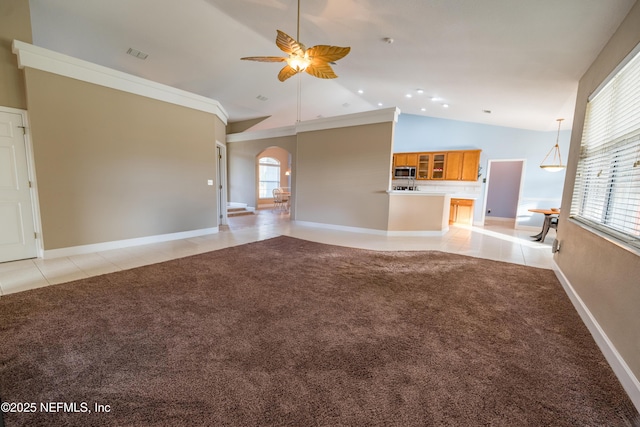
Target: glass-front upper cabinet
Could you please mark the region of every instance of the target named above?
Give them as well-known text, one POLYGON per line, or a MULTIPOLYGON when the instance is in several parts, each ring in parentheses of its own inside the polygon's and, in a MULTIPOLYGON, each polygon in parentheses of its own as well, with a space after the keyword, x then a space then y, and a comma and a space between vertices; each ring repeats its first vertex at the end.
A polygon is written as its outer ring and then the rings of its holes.
POLYGON ((445 164, 446 154, 442 153, 433 154, 433 158, 432 162, 430 179, 444 179, 444 170, 445 164))
POLYGON ((417 174, 416 178, 419 179, 425 179, 423 180, 429 179, 429 172, 430 154, 420 154, 418 157, 418 161, 417 174))

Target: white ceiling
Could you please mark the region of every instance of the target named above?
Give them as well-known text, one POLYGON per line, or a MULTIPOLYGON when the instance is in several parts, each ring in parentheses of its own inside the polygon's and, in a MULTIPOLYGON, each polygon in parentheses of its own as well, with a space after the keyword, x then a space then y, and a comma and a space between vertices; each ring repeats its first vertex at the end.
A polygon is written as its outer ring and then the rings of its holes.
POLYGON ((256 130, 292 125, 297 121, 299 83, 301 120, 360 112, 396 105, 404 113, 536 130, 556 130, 556 118, 566 118, 564 130, 571 126, 578 81, 636 1, 631 0, 301 0, 300 41, 308 46, 326 44, 351 47, 351 53, 333 66, 339 79, 323 80, 304 74, 279 83, 276 75, 283 64, 240 61, 241 56, 282 56, 275 44, 276 28, 296 37, 297 0, 30 0, 34 44, 218 100, 228 112, 230 122, 266 116, 272 116, 251 129, 256 130), (130 46, 149 55, 144 61, 125 54, 130 46), (388 36, 395 40, 390 44, 382 40, 388 36))

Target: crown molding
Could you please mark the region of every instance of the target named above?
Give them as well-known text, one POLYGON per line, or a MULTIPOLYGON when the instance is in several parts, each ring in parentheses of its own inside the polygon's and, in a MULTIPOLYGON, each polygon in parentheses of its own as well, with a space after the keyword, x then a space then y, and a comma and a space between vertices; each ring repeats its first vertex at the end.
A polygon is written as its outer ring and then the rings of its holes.
POLYGON ((284 127, 255 131, 243 132, 232 134, 228 134, 226 137, 226 142, 229 143, 273 138, 291 136, 296 136, 296 130, 295 126, 288 126, 284 127))
POLYGON ((401 111, 396 107, 383 109, 332 117, 311 120, 297 123, 297 125, 278 128, 250 132, 244 132, 227 135, 227 143, 244 141, 257 140, 279 137, 297 135, 297 133, 348 127, 371 124, 389 122, 397 123, 398 117, 401 111))
POLYGON ((397 107, 388 108, 375 110, 339 116, 329 117, 296 123, 296 129, 298 133, 303 132, 332 129, 355 126, 379 123, 388 122, 397 122, 400 111, 397 107))
POLYGON ((13 40, 12 47, 13 53, 17 55, 19 68, 27 67, 44 71, 98 85, 177 105, 205 112, 215 114, 226 126, 228 119, 228 114, 218 101, 199 95, 96 64, 17 40, 13 40))

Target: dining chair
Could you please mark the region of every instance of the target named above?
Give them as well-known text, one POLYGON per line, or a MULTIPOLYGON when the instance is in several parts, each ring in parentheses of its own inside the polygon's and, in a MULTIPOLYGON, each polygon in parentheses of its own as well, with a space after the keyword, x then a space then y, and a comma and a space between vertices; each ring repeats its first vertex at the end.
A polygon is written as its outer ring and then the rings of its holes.
POLYGON ((273 196, 274 206, 277 209, 282 207, 283 203, 283 199, 282 190, 279 188, 274 188, 272 191, 273 196))

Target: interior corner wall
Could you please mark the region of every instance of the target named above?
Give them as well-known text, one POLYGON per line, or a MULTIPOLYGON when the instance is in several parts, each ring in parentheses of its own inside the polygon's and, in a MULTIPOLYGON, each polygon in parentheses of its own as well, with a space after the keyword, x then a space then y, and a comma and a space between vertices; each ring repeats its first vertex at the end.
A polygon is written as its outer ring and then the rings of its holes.
POLYGON ((219 117, 214 115, 215 123, 215 137, 214 135, 215 141, 216 141, 225 145, 226 147, 226 125, 219 117))
POLYGON ((29 43, 32 43, 32 36, 29 3, 27 0, 0 0, 0 105, 25 110, 27 105, 26 100, 23 70, 18 68, 17 57, 12 51, 12 43, 14 39, 29 43))
POLYGON ((33 69, 26 68, 25 75, 44 247, 48 250, 213 228, 217 226, 217 203, 215 186, 207 186, 207 181, 216 179, 216 128, 225 125, 212 114, 33 69))
POLYGON ((568 208, 562 210, 557 232, 558 239, 561 243, 561 250, 555 254, 554 259, 562 273, 570 283, 637 379, 640 379, 640 296, 640 256, 604 238, 568 219, 573 191, 588 97, 640 41, 640 2, 637 2, 598 57, 580 80, 577 99, 562 206, 568 208))
POLYGON ((258 203, 257 196, 256 158, 261 152, 270 147, 279 147, 285 149, 291 154, 292 162, 292 191, 294 191, 296 178, 295 165, 297 146, 295 135, 260 139, 231 142, 227 143, 229 198, 230 202, 244 203, 251 207, 257 207, 258 203))
POLYGON ((388 193, 391 177, 391 164, 394 126, 393 121, 373 124, 298 133, 297 175, 295 196, 296 220, 315 223, 376 230, 387 230, 389 213, 389 197, 388 193))

